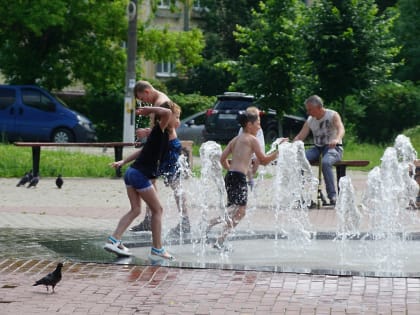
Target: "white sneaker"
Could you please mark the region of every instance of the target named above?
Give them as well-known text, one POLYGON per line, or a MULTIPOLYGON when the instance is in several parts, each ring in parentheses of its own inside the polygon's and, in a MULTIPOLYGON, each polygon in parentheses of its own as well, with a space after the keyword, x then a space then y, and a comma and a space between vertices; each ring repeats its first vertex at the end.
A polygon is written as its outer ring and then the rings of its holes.
POLYGON ((119 243, 106 243, 103 248, 109 252, 113 253, 120 257, 129 257, 132 255, 131 253, 122 243, 118 242, 119 243))

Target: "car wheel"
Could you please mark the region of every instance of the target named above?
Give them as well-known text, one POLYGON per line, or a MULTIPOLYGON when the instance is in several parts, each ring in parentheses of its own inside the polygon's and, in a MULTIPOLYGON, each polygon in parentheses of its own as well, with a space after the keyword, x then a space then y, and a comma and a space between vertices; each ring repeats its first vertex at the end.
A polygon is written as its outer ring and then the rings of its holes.
POLYGON ((277 139, 279 137, 278 134, 277 130, 274 128, 272 127, 270 128, 264 132, 265 139, 267 143, 271 143, 277 139))
POLYGON ((52 135, 52 142, 61 143, 74 142, 74 137, 71 131, 67 129, 63 128, 59 128, 54 131, 52 135))

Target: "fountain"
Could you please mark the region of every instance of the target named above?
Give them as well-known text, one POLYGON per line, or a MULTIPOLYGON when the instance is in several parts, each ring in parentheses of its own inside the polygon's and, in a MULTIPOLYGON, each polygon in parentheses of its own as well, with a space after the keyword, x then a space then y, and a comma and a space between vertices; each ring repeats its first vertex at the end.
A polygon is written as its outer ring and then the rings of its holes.
MULTIPOLYGON (((386 148, 380 164, 370 171, 367 177, 366 189, 363 193, 355 191, 351 177, 345 176, 340 181, 340 191, 335 209, 312 210, 308 208, 316 193, 318 182, 304 154, 303 142, 283 143, 278 146, 279 157, 273 165, 261 167, 254 189, 249 195, 247 214, 227 240, 230 251, 219 251, 210 246, 222 229, 216 227, 206 236, 207 221, 211 218, 224 215, 226 195, 220 162, 221 146, 214 142, 206 142, 200 147, 201 176, 191 176, 182 182, 184 190, 187 194, 188 208, 193 229, 191 235, 180 235, 179 239, 167 241, 166 248, 178 258, 176 262, 162 262, 163 265, 196 268, 222 268, 240 270, 258 270, 345 275, 386 276, 420 276, 419 231, 420 222, 417 210, 413 212, 418 190, 418 185, 412 175, 417 154, 406 136, 398 136, 393 147, 386 148), (362 193, 361 199, 358 205, 358 195, 362 193)), ((151 238, 131 236, 127 244, 136 257, 134 263, 149 264, 147 260, 151 238)), ((160 189, 164 208, 169 210, 174 204, 173 195, 160 189)), ((166 222, 175 216, 175 211, 165 211, 164 229, 170 228, 166 222)))

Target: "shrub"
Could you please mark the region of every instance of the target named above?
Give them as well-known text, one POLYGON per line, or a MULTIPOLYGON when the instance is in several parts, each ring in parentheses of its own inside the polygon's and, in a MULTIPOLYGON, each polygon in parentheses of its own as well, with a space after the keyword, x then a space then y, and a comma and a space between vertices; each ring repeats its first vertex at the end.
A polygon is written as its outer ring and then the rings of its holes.
POLYGON ((357 130, 358 135, 360 140, 378 143, 386 143, 393 139, 405 129, 413 127, 418 124, 420 117, 420 91, 419 87, 408 81, 403 83, 389 83, 377 86, 360 98, 361 105, 365 107, 365 115, 360 120, 357 130))
POLYGON ((183 94, 177 94, 175 95, 171 95, 171 99, 176 103, 181 106, 182 110, 182 117, 186 117, 191 115, 197 112, 205 110, 212 107, 216 99, 216 97, 203 96, 199 94, 191 94, 187 95, 183 94))

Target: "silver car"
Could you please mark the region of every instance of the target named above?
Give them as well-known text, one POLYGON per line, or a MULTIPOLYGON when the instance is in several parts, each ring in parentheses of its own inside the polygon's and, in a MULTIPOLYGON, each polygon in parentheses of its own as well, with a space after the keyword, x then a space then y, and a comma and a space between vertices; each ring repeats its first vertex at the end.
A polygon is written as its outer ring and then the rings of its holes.
POLYGON ((202 111, 194 114, 185 118, 180 121, 180 126, 176 129, 179 140, 192 140, 196 144, 201 144, 203 141, 203 131, 205 126, 206 112, 202 111))

